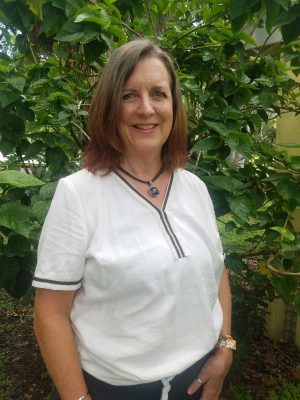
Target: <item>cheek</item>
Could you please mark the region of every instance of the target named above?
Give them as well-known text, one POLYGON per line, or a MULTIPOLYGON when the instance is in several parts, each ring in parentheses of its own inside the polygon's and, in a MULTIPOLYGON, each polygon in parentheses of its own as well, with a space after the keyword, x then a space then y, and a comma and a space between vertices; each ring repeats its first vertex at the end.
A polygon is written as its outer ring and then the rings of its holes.
POLYGON ((128 107, 128 105, 120 108, 119 115, 119 120, 120 124, 125 124, 130 123, 130 119, 133 112, 132 111, 131 107, 128 107))

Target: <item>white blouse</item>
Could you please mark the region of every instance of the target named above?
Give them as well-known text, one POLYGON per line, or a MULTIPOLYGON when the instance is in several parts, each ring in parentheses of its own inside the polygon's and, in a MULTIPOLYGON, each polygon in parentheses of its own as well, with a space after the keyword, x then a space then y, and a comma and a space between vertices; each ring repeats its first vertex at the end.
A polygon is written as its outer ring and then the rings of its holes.
POLYGON ((71 320, 83 369, 97 378, 114 385, 126 385, 150 382, 173 376, 183 371, 209 352, 217 342, 223 319, 222 312, 218 299, 218 289, 224 265, 224 259, 212 204, 205 185, 198 177, 184 170, 177 170, 171 177, 162 208, 158 208, 146 199, 117 172, 113 172, 106 176, 95 175, 84 169, 60 180, 42 231, 38 251, 38 262, 33 283, 35 287, 57 290, 77 290, 71 313, 71 320))

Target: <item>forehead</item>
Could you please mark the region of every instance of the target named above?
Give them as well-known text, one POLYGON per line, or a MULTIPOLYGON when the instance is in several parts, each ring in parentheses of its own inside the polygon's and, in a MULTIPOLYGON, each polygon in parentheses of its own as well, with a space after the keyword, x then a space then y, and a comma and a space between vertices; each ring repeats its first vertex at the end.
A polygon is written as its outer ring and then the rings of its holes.
POLYGON ((145 84, 146 85, 165 86, 163 85, 171 86, 171 77, 169 72, 163 61, 156 57, 149 57, 141 60, 136 64, 132 72, 125 83, 123 88, 133 85, 145 84))

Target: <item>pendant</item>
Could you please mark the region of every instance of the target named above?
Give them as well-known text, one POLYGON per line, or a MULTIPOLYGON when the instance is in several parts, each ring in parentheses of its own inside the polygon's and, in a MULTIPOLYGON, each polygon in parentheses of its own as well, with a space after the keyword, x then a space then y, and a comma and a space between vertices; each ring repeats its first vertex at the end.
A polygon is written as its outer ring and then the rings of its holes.
POLYGON ((148 191, 148 192, 151 197, 155 197, 159 196, 160 193, 157 187, 153 186, 151 186, 148 191))

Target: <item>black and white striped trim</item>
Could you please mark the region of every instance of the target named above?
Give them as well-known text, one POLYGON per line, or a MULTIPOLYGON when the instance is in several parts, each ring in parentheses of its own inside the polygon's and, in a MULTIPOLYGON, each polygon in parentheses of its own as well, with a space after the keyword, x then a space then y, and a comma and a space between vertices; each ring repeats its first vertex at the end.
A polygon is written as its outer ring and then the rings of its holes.
POLYGON ((163 225, 179 258, 184 258, 186 256, 180 243, 171 225, 169 220, 165 209, 170 192, 171 187, 173 180, 173 174, 171 175, 169 183, 165 197, 162 209, 160 209, 157 207, 137 190, 137 189, 128 182, 118 171, 114 170, 114 173, 121 179, 137 194, 141 197, 148 203, 158 212, 163 225))

